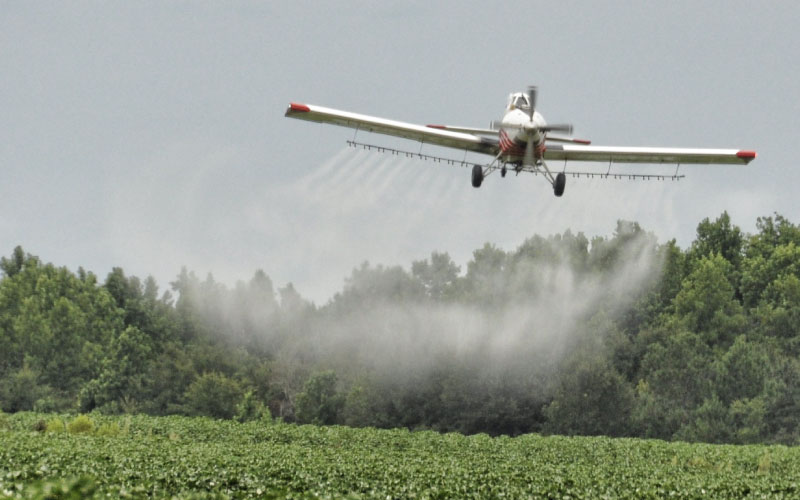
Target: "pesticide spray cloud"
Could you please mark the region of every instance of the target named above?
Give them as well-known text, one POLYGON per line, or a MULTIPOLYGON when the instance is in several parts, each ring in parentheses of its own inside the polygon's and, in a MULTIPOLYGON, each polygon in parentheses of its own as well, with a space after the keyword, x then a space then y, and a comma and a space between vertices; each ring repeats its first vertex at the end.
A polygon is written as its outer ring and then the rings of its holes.
MULTIPOLYGON (((365 370, 383 377, 410 381, 436 370, 445 362, 455 362, 485 377, 546 378, 558 369, 566 354, 582 343, 601 346, 613 324, 660 275, 661 263, 652 236, 639 232, 620 241, 607 268, 598 271, 557 256, 554 261, 521 257, 521 250, 507 253, 504 268, 490 271, 480 277, 468 274, 460 279, 479 286, 446 301, 408 299, 388 290, 399 286, 389 271, 376 268, 370 277, 354 276, 343 293, 334 300, 314 327, 312 344, 318 361, 352 378, 365 370), (598 314, 605 320, 587 327, 598 314), (390 283, 376 283, 384 278, 390 283)), ((558 248, 556 239, 543 240, 554 249, 558 248)))
MULTIPOLYGON (((297 288, 303 296, 318 300, 340 289, 345 273, 363 258, 396 264, 424 258, 435 247, 450 252, 465 274, 471 250, 480 247, 483 239, 505 246, 518 244, 520 239, 497 238, 496 224, 475 225, 497 211, 498 195, 509 198, 504 206, 521 207, 515 219, 516 226, 541 227, 550 232, 563 231, 567 226, 552 228, 566 219, 584 220, 587 204, 597 211, 604 197, 591 182, 571 185, 582 203, 565 204, 542 192, 542 179, 529 176, 494 182, 477 191, 469 186, 467 170, 440 167, 407 158, 345 148, 302 177, 265 186, 221 212, 218 207, 192 208, 206 198, 229 162, 243 160, 232 153, 203 156, 204 160, 191 160, 195 174, 189 186, 172 196, 177 208, 167 212, 181 215, 180 232, 176 233, 168 218, 147 212, 141 220, 129 209, 130 198, 119 197, 124 223, 115 224, 127 239, 131 231, 155 235, 173 250, 171 274, 182 265, 197 269, 196 260, 181 261, 180 238, 196 233, 223 234, 234 247, 219 255, 220 263, 200 253, 200 271, 213 270, 216 277, 242 276, 260 267, 279 284, 298 280, 305 285, 297 288), (225 268, 240 262, 249 267, 236 273, 225 268), (305 268, 306 277, 297 277, 290 271, 305 268), (465 182, 453 180, 461 172, 465 182)), ((470 298, 440 302, 396 302, 386 299, 362 309, 352 308, 347 315, 327 317, 316 329, 315 349, 343 359, 353 354, 365 364, 411 370, 435 364, 435 359, 444 355, 478 357, 488 366, 503 366, 509 357, 522 358, 532 352, 557 352, 571 341, 576 324, 601 306, 613 314, 625 308, 630 300, 659 271, 649 238, 641 235, 626 240, 610 273, 592 274, 567 258, 548 261, 520 259, 524 247, 507 253, 506 270, 492 270, 471 284, 470 298)), ((180 150, 138 173, 145 183, 169 189, 187 185, 169 179, 181 169, 169 168, 185 150, 180 150)), ((639 204, 629 197, 626 202, 644 206, 654 193, 646 188, 639 204)), ((549 252, 563 252, 555 242, 549 252)))

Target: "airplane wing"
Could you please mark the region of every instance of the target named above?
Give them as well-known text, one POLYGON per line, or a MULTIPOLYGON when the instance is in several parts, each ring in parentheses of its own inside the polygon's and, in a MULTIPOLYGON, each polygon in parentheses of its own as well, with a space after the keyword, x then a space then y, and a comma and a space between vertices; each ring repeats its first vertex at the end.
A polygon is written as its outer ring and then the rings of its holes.
POLYGON ((496 138, 484 137, 463 131, 455 131, 442 128, 419 125, 338 110, 320 106, 295 103, 291 103, 285 113, 286 117, 294 118, 317 122, 333 124, 370 132, 378 133, 416 140, 430 144, 492 155, 496 155, 499 151, 499 142, 496 138))
POLYGON ((746 165, 756 157, 756 151, 731 149, 668 148, 652 147, 618 147, 563 144, 548 144, 543 155, 544 159, 556 161, 560 160, 589 162, 622 163, 634 163, 657 164, 661 163, 680 164, 733 164, 746 165))
MULTIPOLYGON (((287 117, 343 126, 365 131, 395 136, 431 144, 495 156, 501 151, 496 130, 442 125, 419 125, 312 105, 291 102, 285 113, 287 117)), ((586 140, 547 134, 546 139, 565 143, 559 144, 548 143, 543 154, 544 160, 555 161, 562 160, 583 162, 668 164, 731 164, 746 165, 756 157, 756 152, 748 150, 683 148, 594 146, 586 140)))

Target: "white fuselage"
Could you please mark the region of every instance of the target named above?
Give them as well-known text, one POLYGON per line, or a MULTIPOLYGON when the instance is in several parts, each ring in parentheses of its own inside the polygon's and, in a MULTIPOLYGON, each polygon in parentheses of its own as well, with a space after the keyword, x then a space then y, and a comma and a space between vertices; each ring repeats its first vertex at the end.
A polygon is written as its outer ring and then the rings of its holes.
POLYGON ((540 130, 547 124, 540 112, 534 111, 531 121, 528 110, 520 108, 510 104, 501 122, 499 135, 501 152, 503 152, 504 160, 509 163, 519 163, 523 161, 528 143, 532 145, 534 152, 533 156, 538 159, 544 151, 545 139, 545 133, 540 130))

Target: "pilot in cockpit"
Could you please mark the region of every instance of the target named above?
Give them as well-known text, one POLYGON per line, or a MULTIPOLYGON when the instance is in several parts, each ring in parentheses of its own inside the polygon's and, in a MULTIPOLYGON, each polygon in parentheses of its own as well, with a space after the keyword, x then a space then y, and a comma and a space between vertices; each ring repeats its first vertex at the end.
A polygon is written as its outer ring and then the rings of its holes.
POLYGON ((509 102, 508 109, 512 110, 516 109, 527 110, 529 109, 529 105, 526 94, 518 93, 509 95, 509 102))

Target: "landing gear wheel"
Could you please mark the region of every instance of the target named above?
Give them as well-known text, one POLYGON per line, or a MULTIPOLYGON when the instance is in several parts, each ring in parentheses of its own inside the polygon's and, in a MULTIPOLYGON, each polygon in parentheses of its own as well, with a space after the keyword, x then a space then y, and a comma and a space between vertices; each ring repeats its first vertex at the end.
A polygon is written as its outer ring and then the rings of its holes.
POLYGON ((504 165, 501 169, 501 177, 505 177, 507 173, 507 169, 504 165))
POLYGON ((483 182, 484 176, 483 169, 481 165, 473 165, 471 181, 474 188, 479 188, 483 182))
POLYGON ((553 185, 554 189, 554 193, 556 197, 561 197, 564 193, 566 181, 566 175, 562 172, 557 174, 555 181, 553 185))

